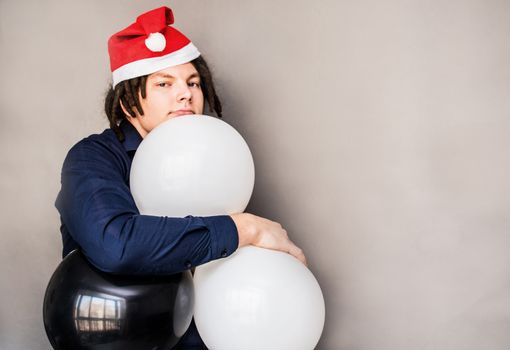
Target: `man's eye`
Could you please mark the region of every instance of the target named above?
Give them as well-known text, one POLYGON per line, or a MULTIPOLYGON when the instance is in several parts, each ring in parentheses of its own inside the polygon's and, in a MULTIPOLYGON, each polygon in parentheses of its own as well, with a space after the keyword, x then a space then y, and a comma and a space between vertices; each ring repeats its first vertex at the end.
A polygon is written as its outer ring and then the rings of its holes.
POLYGON ((200 87, 200 83, 194 82, 190 82, 188 85, 191 87, 200 87))
POLYGON ((157 83, 157 86, 161 87, 165 87, 170 86, 170 84, 166 82, 161 82, 157 83))

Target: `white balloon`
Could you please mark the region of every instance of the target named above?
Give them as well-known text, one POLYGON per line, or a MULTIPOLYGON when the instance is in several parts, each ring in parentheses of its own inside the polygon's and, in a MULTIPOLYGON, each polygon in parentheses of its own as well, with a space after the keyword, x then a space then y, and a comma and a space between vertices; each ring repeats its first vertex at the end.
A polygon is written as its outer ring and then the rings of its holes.
POLYGON ((171 119, 161 124, 147 135, 138 148, 132 163, 130 178, 130 188, 140 213, 149 215, 183 217, 187 215, 204 216, 223 215, 243 212, 248 204, 254 185, 254 165, 252 156, 246 143, 240 134, 232 127, 219 119, 201 115, 190 115, 171 119))
POLYGON ((195 320, 199 333, 208 348, 214 350, 288 350, 312 350, 316 346, 323 329, 325 317, 325 305, 321 289, 313 274, 300 262, 289 254, 255 247, 249 246, 240 249, 228 258, 219 260, 197 267, 194 277, 195 293, 195 320))

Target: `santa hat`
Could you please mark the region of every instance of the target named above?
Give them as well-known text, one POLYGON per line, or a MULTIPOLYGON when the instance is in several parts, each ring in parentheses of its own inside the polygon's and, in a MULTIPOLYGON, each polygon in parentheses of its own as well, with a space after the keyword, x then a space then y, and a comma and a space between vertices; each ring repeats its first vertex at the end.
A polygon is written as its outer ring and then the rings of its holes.
POLYGON ((145 13, 136 18, 136 22, 110 37, 108 44, 110 63, 113 79, 113 87, 122 81, 156 72, 165 68, 189 62, 200 55, 199 51, 186 36, 170 25, 175 21, 170 7, 161 7, 145 13))

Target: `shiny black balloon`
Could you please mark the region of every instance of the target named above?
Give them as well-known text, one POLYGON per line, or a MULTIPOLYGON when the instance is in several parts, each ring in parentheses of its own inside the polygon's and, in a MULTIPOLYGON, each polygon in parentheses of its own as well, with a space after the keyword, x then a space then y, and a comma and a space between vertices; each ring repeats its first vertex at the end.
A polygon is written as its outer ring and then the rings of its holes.
POLYGON ((193 312, 194 298, 192 278, 189 271, 174 275, 142 277, 112 275, 102 272, 91 265, 79 251, 73 251, 59 265, 49 281, 44 298, 43 317, 47 335, 54 349, 127 350, 155 350, 172 349, 190 325, 193 312))

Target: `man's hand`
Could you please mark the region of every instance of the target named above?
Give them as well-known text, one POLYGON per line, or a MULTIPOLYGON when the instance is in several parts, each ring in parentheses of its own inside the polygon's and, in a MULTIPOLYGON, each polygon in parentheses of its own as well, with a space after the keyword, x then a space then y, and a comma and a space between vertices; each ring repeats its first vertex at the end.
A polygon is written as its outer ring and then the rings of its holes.
POLYGON ((303 251, 292 242, 289 238, 287 232, 279 223, 248 213, 242 213, 238 214, 232 214, 231 216, 237 228, 239 237, 239 247, 249 245, 276 250, 288 253, 292 255, 306 265, 306 259, 303 251))

